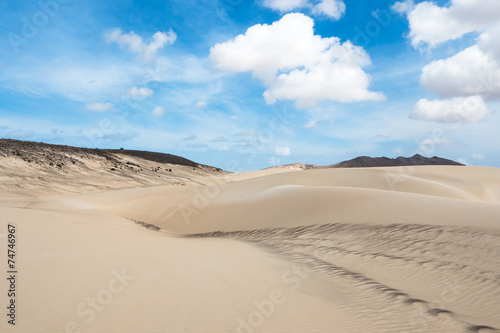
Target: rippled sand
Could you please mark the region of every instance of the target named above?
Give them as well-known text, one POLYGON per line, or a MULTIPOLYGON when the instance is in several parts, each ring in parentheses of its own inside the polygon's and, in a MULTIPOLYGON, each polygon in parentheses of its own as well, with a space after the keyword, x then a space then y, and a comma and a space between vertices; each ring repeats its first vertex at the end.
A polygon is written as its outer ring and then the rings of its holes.
MULTIPOLYGON (((334 169, 299 171, 270 170, 200 179, 200 186, 155 186, 51 197, 2 199, 0 209, 0 240, 4 248, 7 224, 15 224, 18 231, 19 291, 16 327, 8 326, 5 319, 0 322, 0 331, 29 332, 215 332, 492 332, 500 327, 500 169, 472 167, 434 167, 334 169)), ((8 290, 6 280, 0 282, 0 290, 8 290)))

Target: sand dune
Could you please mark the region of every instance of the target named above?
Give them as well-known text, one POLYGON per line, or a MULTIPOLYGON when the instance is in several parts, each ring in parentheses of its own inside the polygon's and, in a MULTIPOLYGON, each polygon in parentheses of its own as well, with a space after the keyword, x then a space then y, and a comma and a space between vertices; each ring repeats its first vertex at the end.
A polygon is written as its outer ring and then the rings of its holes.
MULTIPOLYGON (((279 169, 239 174, 191 178, 204 185, 159 185, 48 197, 5 199, 0 202, 1 231, 11 222, 19 229, 19 274, 18 323, 14 329, 2 321, 0 330, 27 332, 211 332, 492 332, 500 330, 500 172, 497 168, 436 166, 399 168, 329 169, 298 171, 279 169), (159 227, 160 231, 143 228, 149 224, 159 227)), ((8 281, 1 281, 0 288, 6 290, 8 281)))
MULTIPOLYGON (((248 179, 228 184, 224 182, 206 187, 157 187, 153 189, 140 189, 120 190, 118 195, 112 192, 85 196, 87 202, 118 215, 153 224, 174 233, 196 233, 217 230, 228 231, 334 223, 354 223, 387 224, 396 223, 419 224, 497 226, 500 213, 500 181, 497 169, 476 167, 462 168, 442 167, 415 167, 409 171, 405 169, 391 168, 316 170, 281 173, 248 179)), ((77 202, 78 206, 84 199, 80 196, 77 202)))

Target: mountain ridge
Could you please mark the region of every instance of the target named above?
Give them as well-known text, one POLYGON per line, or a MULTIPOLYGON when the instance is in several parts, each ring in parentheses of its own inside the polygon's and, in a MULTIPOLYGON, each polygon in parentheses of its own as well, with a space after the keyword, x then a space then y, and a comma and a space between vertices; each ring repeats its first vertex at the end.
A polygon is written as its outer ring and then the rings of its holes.
POLYGON ((396 158, 380 157, 361 156, 348 160, 333 164, 322 166, 308 164, 296 163, 273 167, 270 168, 296 169, 307 170, 314 169, 337 168, 355 168, 378 167, 407 166, 434 165, 465 166, 465 165, 455 161, 435 156, 431 157, 425 157, 419 154, 416 154, 410 157, 406 157, 400 156, 396 158))

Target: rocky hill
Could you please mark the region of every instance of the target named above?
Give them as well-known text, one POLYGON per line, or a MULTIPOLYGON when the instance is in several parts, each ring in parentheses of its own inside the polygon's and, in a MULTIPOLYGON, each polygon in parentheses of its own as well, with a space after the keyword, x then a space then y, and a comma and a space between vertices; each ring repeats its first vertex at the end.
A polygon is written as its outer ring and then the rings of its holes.
POLYGON ((201 164, 176 155, 144 151, 118 149, 92 149, 25 141, 5 139, 0 139, 0 191, 24 197, 29 196, 64 193, 76 189, 80 192, 139 186, 162 184, 172 184, 185 185, 199 183, 198 178, 206 176, 224 174, 221 169, 201 164))

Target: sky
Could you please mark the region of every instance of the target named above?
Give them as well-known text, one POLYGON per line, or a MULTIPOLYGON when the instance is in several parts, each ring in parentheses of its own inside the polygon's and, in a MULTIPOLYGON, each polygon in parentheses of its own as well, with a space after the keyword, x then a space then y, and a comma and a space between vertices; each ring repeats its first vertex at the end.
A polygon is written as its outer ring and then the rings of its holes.
POLYGON ((385 0, 168 0, 79 1, 75 0, 0 1, 0 137, 94 148, 120 148, 156 151, 174 154, 230 171, 244 171, 291 163, 332 164, 362 155, 396 157, 417 154, 450 158, 466 164, 500 167, 500 133, 500 0, 403 1, 385 0))

